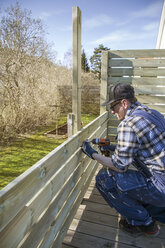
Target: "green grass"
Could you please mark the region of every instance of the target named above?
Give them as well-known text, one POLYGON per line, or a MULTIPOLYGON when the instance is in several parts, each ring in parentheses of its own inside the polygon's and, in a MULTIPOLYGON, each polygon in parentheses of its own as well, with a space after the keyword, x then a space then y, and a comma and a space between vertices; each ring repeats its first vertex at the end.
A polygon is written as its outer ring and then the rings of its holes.
MULTIPOLYGON (((54 125, 51 126, 41 127, 37 129, 35 133, 29 134, 25 136, 21 136, 7 144, 0 145, 0 190, 4 187, 10 182, 25 171, 34 164, 58 146, 63 143, 66 139, 62 138, 55 139, 46 137, 44 134, 54 128, 54 125)), ((82 115, 82 121, 84 126, 90 122, 98 116, 92 115, 82 115)), ((66 117, 60 119, 60 125, 66 122, 66 117)))

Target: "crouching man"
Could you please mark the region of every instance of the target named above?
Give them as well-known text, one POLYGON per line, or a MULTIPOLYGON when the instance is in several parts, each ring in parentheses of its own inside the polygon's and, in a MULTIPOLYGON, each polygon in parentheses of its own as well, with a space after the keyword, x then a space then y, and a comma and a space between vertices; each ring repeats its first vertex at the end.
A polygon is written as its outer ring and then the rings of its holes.
POLYGON ((106 168, 101 170, 96 177, 96 187, 109 205, 111 207, 115 208, 121 215, 121 219, 119 223, 120 228, 130 233, 138 233, 147 234, 153 236, 157 236, 160 231, 155 220, 165 223, 165 118, 158 112, 150 109, 146 106, 140 104, 134 95, 134 90, 132 86, 125 84, 116 84, 110 88, 109 95, 110 100, 104 103, 104 106, 109 105, 112 112, 121 121, 117 130, 117 144, 114 152, 111 158, 103 156, 93 149, 88 141, 84 141, 82 145, 82 151, 91 158, 96 160, 106 168), (140 169, 130 169, 130 166, 136 161, 142 161, 146 169, 147 173, 144 172, 140 169))

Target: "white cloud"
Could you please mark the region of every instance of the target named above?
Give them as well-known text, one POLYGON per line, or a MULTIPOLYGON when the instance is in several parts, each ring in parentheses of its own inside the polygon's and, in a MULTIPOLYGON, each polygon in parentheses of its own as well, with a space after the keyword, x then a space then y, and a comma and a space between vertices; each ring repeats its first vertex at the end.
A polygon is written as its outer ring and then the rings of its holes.
MULTIPOLYGON (((162 3, 160 0, 149 5, 145 8, 140 10, 134 11, 132 12, 128 15, 126 20, 119 21, 121 22, 116 21, 116 23, 115 23, 117 27, 123 27, 130 24, 134 23, 136 19, 141 18, 150 18, 150 21, 153 18, 158 18, 160 19, 162 7, 162 3)), ((159 24, 155 22, 149 23, 151 24, 144 26, 143 30, 149 30, 147 31, 157 28, 158 30, 158 26, 159 24)))
POLYGON ((162 1, 155 1, 155 2, 149 5, 145 8, 137 11, 132 12, 132 17, 140 18, 147 17, 153 18, 154 17, 160 16, 161 11, 162 7, 162 1))
POLYGON ((103 44, 107 46, 113 44, 122 44, 124 42, 132 43, 139 40, 141 41, 149 38, 150 37, 154 37, 154 34, 151 32, 134 32, 121 30, 117 30, 105 36, 99 38, 99 39, 89 42, 90 45, 96 45, 103 44))
POLYGON ((41 19, 45 21, 46 20, 52 15, 50 12, 42 12, 39 17, 41 19))
POLYGON ((121 34, 118 32, 114 32, 110 34, 109 34, 98 39, 91 42, 89 43, 93 45, 96 44, 104 44, 105 43, 119 40, 122 35, 123 34, 121 34))
POLYGON ((159 26, 159 22, 152 22, 142 27, 142 30, 149 31, 155 31, 156 30, 157 31, 159 26))
POLYGON ((55 16, 57 16, 65 14, 65 10, 61 9, 59 10, 48 12, 41 12, 41 13, 39 17, 43 20, 45 21, 46 20, 50 17, 55 16))
POLYGON ((100 27, 104 25, 107 25, 112 24, 113 20, 108 16, 103 14, 99 14, 101 15, 96 16, 85 21, 84 24, 85 27, 83 28, 95 28, 100 27))

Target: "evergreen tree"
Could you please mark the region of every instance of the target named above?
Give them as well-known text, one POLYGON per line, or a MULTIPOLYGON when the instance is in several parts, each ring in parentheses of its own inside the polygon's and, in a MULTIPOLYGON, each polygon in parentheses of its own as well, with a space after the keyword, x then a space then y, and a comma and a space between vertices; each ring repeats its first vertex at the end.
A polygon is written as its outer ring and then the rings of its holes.
POLYGON ((89 67, 86 55, 84 49, 83 50, 81 56, 81 67, 84 72, 89 72, 89 67))
POLYGON ((101 57, 102 51, 107 50, 111 50, 107 47, 103 47, 105 46, 102 44, 101 44, 96 48, 94 48, 94 54, 91 56, 90 61, 92 69, 92 70, 94 73, 98 73, 99 80, 101 77, 101 57))

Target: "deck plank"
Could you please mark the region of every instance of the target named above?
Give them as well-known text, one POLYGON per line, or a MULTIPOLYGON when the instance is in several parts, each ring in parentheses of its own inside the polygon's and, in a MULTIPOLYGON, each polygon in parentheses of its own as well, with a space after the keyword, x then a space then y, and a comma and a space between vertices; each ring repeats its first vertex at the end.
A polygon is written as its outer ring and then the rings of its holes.
POLYGON ((63 241, 61 248, 70 248, 68 247, 85 248, 129 248, 133 247, 144 248, 148 247, 153 248, 165 248, 165 225, 159 223, 161 227, 159 236, 155 238, 143 236, 138 236, 129 234, 119 229, 118 223, 120 219, 120 216, 115 209, 110 208, 103 198, 101 196, 95 187, 95 178, 91 182, 91 183, 77 212, 75 215, 73 220, 63 241))

